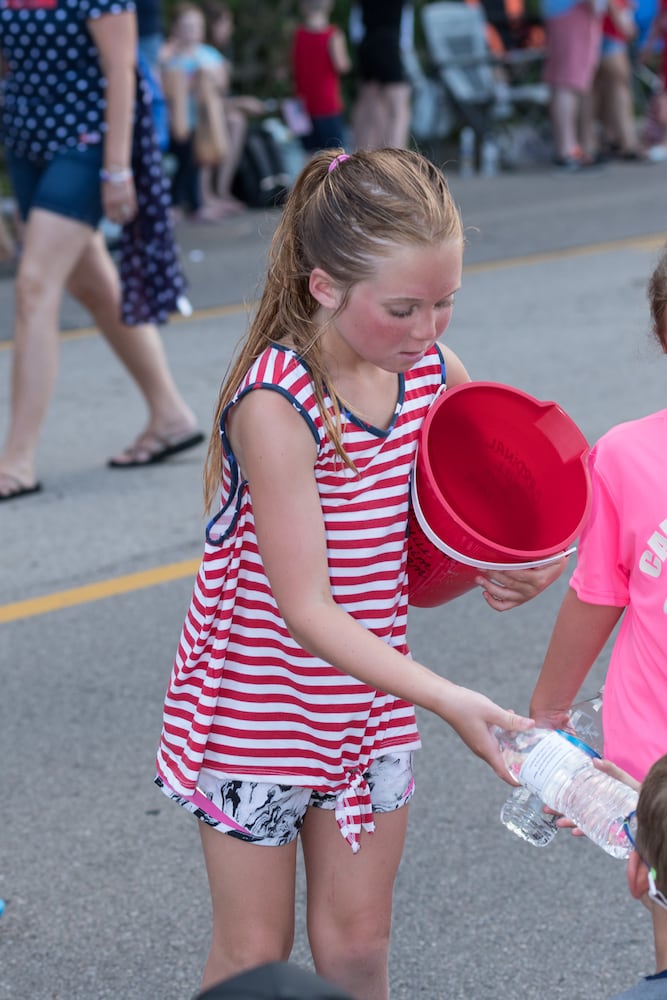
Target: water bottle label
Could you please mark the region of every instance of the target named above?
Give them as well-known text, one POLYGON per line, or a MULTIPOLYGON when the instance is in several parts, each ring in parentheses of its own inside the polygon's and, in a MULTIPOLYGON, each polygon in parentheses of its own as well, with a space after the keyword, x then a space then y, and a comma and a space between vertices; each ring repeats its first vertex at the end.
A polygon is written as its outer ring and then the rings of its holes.
POLYGON ((543 789, 558 770, 565 766, 567 771, 570 761, 574 764, 580 761, 583 751, 565 740, 558 732, 554 731, 542 739, 529 753, 519 772, 519 779, 524 786, 541 798, 543 789))

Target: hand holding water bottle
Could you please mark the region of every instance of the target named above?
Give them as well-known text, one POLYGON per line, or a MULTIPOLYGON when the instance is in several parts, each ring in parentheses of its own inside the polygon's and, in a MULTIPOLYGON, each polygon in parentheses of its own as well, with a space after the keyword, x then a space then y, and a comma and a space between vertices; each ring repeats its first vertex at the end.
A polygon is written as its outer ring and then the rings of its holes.
POLYGON ((568 817, 591 841, 615 858, 627 858, 632 848, 627 832, 626 818, 636 808, 637 792, 616 778, 595 768, 590 749, 576 737, 563 731, 535 728, 521 733, 494 730, 507 767, 511 775, 556 812, 568 817))
MULTIPOLYGON (((534 846, 549 846, 560 827, 572 827, 574 835, 582 835, 581 831, 570 821, 548 807, 537 794, 522 786, 515 789, 502 806, 500 817, 502 823, 514 834, 534 846)), ((546 728, 561 728, 571 733, 589 747, 592 756, 601 756, 603 740, 601 712, 602 690, 592 697, 576 702, 569 711, 550 720, 546 728)), ((538 720, 538 725, 546 725, 543 721, 538 720)))

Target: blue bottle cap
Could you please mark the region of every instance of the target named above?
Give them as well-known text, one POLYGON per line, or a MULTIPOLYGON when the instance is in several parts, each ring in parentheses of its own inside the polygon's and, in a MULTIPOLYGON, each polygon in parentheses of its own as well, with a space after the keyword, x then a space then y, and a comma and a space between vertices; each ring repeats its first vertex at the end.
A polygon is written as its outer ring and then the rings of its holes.
POLYGON ((589 757, 601 759, 601 754, 573 734, 559 728, 557 732, 568 740, 574 745, 586 753, 589 757))

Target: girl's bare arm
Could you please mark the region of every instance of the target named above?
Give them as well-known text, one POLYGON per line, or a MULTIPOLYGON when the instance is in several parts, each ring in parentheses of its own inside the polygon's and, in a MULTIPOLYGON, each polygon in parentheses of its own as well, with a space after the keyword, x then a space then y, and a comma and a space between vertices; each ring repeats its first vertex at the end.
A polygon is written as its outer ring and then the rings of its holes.
POLYGON ((566 722, 569 710, 588 673, 620 618, 624 609, 619 607, 592 604, 581 601, 573 589, 569 588, 561 605, 541 671, 531 699, 531 713, 538 723, 544 723, 551 727, 559 727, 566 722))

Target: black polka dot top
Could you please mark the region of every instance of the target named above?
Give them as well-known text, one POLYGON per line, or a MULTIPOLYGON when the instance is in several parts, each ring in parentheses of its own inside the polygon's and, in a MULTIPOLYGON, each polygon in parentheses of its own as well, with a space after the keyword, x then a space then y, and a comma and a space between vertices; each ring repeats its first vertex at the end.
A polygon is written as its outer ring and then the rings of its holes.
POLYGON ((47 159, 60 149, 82 147, 101 142, 104 129, 104 84, 97 51, 87 27, 87 21, 101 16, 134 10, 133 0, 0 0, 0 48, 9 69, 3 92, 2 141, 15 155, 37 160, 47 159))

